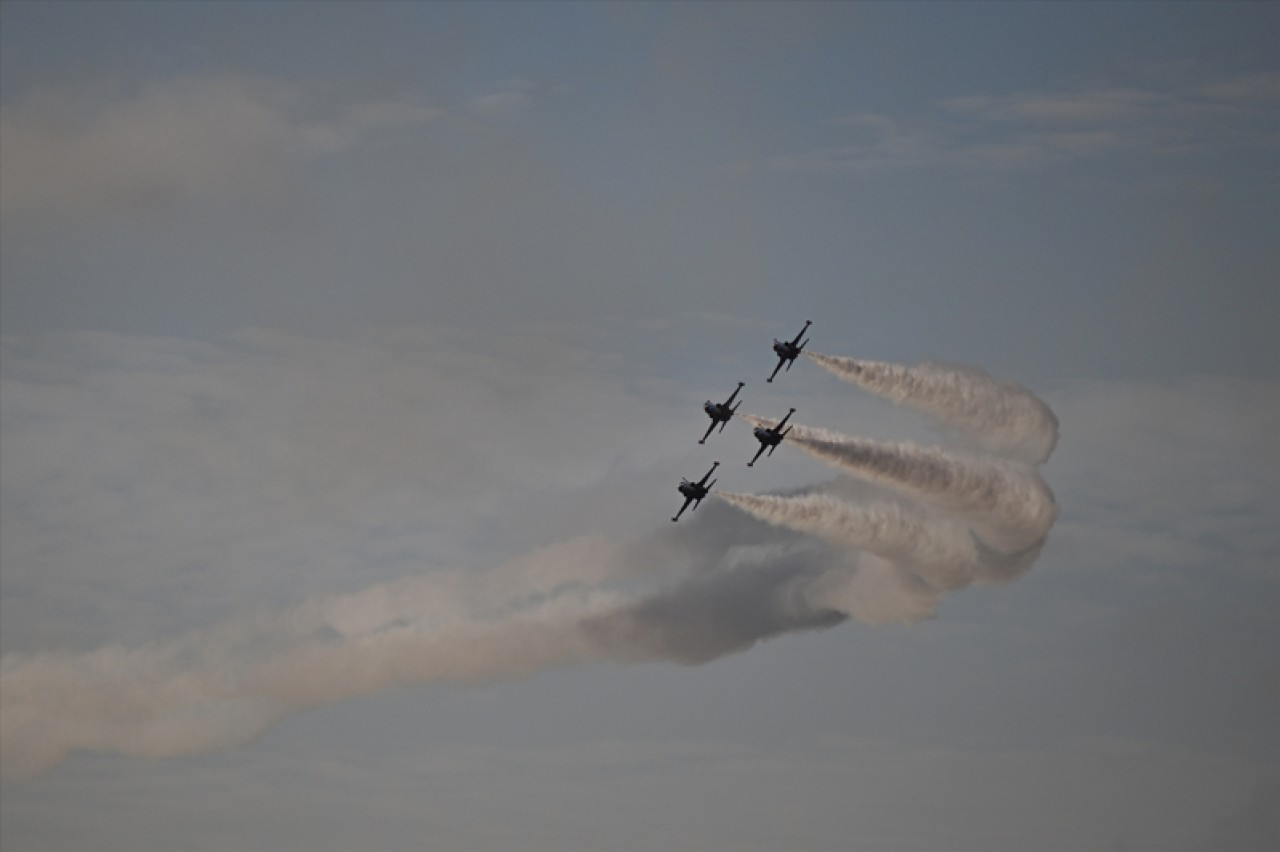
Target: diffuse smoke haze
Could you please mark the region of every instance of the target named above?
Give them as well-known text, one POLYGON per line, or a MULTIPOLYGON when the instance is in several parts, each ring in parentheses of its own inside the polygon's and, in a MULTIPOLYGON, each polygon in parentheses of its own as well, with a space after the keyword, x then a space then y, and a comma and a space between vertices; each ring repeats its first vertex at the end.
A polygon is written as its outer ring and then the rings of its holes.
POLYGON ((479 575, 445 572, 409 581, 380 585, 352 595, 311 599, 290 611, 157 645, 131 649, 109 647, 85 654, 7 654, 0 663, 0 762, 6 775, 32 775, 58 764, 75 747, 156 757, 191 754, 247 742, 287 713, 401 685, 443 680, 461 682, 514 677, 592 656, 575 622, 587 613, 607 611, 612 605, 606 592, 590 588, 573 575, 591 582, 617 558, 617 550, 592 539, 578 539, 479 575))
MULTIPOLYGON (((247 743, 280 718, 299 710, 404 685, 511 678, 588 660, 705 662, 783 633, 828 628, 852 616, 871 623, 913 622, 932 615, 945 592, 976 582, 1007 582, 1030 567, 1055 516, 1052 495, 1029 463, 896 444, 883 444, 796 425, 784 442, 890 492, 852 498, 818 486, 790 496, 722 493, 684 524, 623 544, 585 535, 485 572, 435 572, 347 595, 308 599, 290 610, 149 647, 107 647, 88 653, 8 654, 0 662, 0 768, 6 776, 31 776, 59 764, 75 748, 153 757, 186 755, 247 743)), ((1016 459, 1028 447, 1053 448, 1044 431, 1054 416, 1023 416, 1043 404, 1021 389, 984 378, 948 402, 949 382, 922 382, 909 369, 880 364, 877 381, 884 396, 914 403, 962 430, 988 429, 1016 459), (909 387, 900 393, 891 387, 895 375, 909 387), (926 385, 931 402, 917 404, 926 385)))
POLYGON ((526 676, 550 668, 588 661, 702 663, 785 632, 828 627, 846 618, 845 613, 809 598, 804 590, 840 565, 840 557, 722 506, 707 505, 689 532, 667 530, 621 548, 591 537, 574 540, 483 573, 447 572, 372 587, 356 594, 309 599, 292 610, 166 643, 129 649, 112 646, 88 653, 8 654, 0 662, 0 766, 6 776, 28 777, 54 767, 76 748, 158 758, 181 756, 244 744, 283 717, 297 711, 402 686, 438 682, 469 683, 526 676), (656 557, 672 563, 683 579, 669 588, 625 593, 615 589, 653 572, 656 557))

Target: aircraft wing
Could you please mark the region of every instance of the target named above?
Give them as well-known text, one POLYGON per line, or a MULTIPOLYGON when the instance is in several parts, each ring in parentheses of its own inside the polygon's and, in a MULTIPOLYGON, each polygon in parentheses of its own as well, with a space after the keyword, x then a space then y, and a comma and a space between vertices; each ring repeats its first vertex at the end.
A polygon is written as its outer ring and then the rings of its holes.
POLYGON ((792 345, 803 347, 804 344, 800 344, 800 340, 809 327, 812 323, 812 321, 806 321, 804 326, 792 341, 792 345))
POLYGON ((685 510, 693 500, 695 498, 687 497, 681 507, 677 513, 672 519, 673 522, 676 522, 685 510))

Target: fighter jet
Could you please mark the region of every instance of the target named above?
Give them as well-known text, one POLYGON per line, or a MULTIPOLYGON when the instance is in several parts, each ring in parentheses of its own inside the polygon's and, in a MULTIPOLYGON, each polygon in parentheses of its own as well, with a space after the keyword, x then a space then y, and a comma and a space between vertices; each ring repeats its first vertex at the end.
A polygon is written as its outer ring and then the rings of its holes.
POLYGON ((676 516, 672 518, 673 522, 677 521, 685 509, 693 502, 695 510, 717 481, 713 480, 707 485, 707 480, 720 462, 716 461, 704 477, 696 483, 686 479, 681 480, 678 490, 686 499, 676 516))
POLYGON ((752 467, 761 454, 768 447, 770 457, 773 451, 782 441, 785 436, 791 431, 791 426, 785 430, 781 429, 796 409, 791 408, 785 417, 771 429, 758 425, 752 432, 761 445, 756 454, 747 466, 752 467))
POLYGON ((741 404, 740 400, 737 406, 729 407, 745 383, 739 382, 737 388, 724 403, 714 403, 709 400, 706 401, 703 407, 707 415, 711 418, 712 422, 706 433, 698 443, 702 444, 719 423, 721 432, 741 404))
POLYGON ((779 370, 785 362, 788 372, 791 365, 810 340, 799 341, 813 321, 807 321, 799 334, 792 341, 780 341, 774 338, 773 347, 774 351, 780 359, 778 364, 767 381, 771 383, 779 370))

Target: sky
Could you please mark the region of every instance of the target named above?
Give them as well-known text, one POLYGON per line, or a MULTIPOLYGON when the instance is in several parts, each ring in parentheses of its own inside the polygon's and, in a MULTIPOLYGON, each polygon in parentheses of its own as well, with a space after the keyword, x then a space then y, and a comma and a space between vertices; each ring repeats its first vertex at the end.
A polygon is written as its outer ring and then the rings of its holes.
POLYGON ((2 1, 0 16, 0 846, 7 850, 749 850, 1280 850, 1280 318, 1280 7, 1264 3, 90 3, 2 1), (751 469, 752 428, 794 409, 795 432, 751 469), (717 461, 715 493, 673 525, 681 477, 700 478, 717 461), (806 352, 770 384, 772 338, 790 338, 810 319, 806 352), (742 381, 742 415, 708 438, 703 400, 722 401, 742 381))

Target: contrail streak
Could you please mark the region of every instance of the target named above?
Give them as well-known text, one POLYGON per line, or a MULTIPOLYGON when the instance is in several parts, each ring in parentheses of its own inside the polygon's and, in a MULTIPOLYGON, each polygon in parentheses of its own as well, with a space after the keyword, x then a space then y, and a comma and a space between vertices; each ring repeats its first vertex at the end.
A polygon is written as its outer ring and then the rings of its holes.
POLYGON ((809 358, 835 375, 879 396, 924 412, 964 432, 981 447, 992 452, 1011 455, 1023 461, 1038 464, 1046 461, 1055 447, 1058 435, 1058 421, 1051 409, 1039 398, 1016 383, 996 380, 981 369, 931 363, 903 365, 805 352, 809 358))

